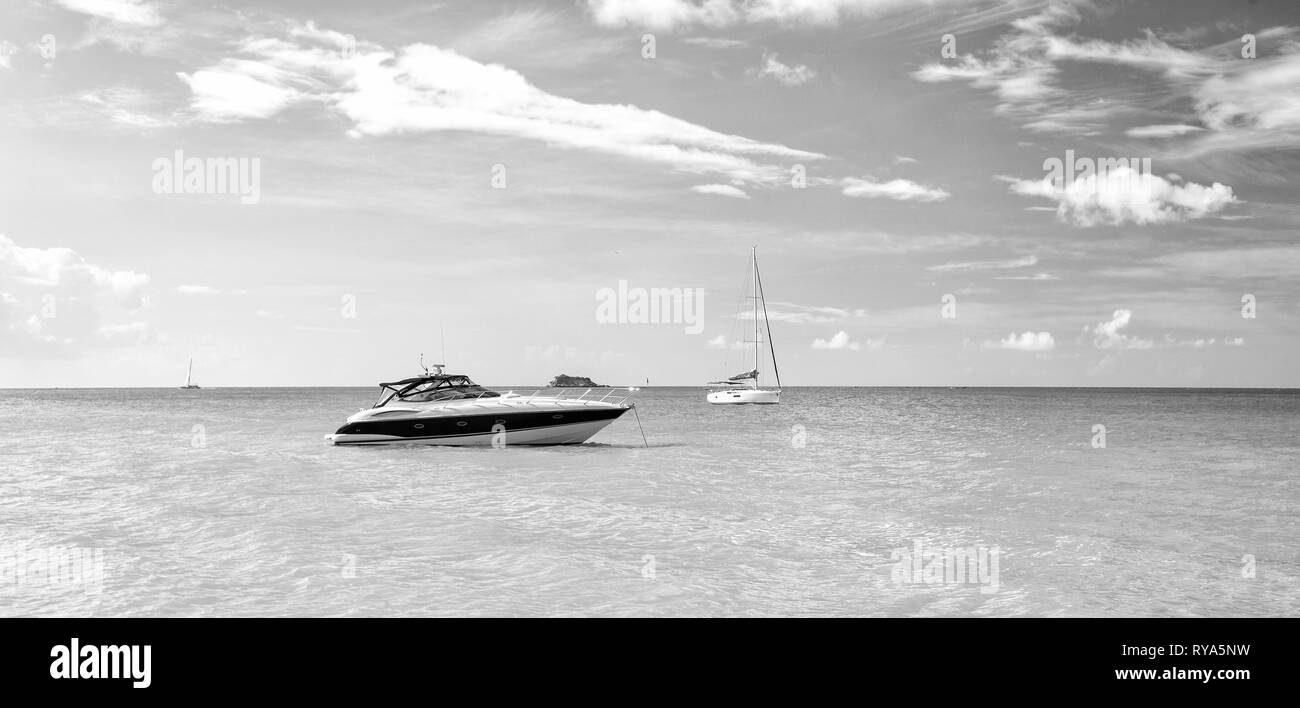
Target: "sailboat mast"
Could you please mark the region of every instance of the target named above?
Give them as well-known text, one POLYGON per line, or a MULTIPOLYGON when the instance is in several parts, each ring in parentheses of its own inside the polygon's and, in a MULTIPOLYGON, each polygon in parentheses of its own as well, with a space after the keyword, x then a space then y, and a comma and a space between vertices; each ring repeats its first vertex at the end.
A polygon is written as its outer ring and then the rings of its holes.
MULTIPOLYGON (((759 368, 760 351, 759 340, 760 333, 758 316, 759 310, 759 306, 758 295, 759 291, 758 280, 758 272, 756 254, 756 245, 752 246, 753 258, 753 292, 752 296, 753 302, 754 330, 754 360, 753 369, 756 373, 759 368)), ((754 380, 754 387, 758 389, 758 375, 756 374, 754 380)))
POLYGON ((186 384, 187 386, 191 385, 192 381, 192 358, 190 358, 188 363, 187 370, 186 384))
POLYGON ((758 274, 756 261, 755 259, 756 281, 758 284, 759 297, 762 303, 764 320, 772 359, 774 374, 778 391, 781 387, 779 372, 774 346, 774 341, 771 332, 770 321, 766 309, 765 296, 761 284, 761 278, 758 274))

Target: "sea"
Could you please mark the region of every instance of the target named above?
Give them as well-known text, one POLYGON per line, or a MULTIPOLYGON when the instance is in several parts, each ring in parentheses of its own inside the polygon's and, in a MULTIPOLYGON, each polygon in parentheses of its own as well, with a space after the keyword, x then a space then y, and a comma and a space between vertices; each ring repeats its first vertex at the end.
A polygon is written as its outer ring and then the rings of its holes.
POLYGON ((1300 614, 1300 392, 1281 390, 974 388, 786 388, 778 406, 708 406, 702 389, 649 387, 635 394, 636 408, 583 445, 545 448, 333 447, 322 438, 376 398, 373 388, 283 388, 2 390, 0 401, 0 616, 131 617, 392 616, 1086 616, 1294 616, 1300 614))

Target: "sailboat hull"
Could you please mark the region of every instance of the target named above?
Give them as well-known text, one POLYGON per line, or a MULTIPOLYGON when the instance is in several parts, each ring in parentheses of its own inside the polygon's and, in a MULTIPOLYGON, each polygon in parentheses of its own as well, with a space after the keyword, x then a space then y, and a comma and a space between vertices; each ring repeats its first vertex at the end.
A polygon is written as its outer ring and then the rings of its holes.
POLYGON ((708 392, 706 399, 709 404, 779 404, 780 390, 759 390, 727 390, 708 392))

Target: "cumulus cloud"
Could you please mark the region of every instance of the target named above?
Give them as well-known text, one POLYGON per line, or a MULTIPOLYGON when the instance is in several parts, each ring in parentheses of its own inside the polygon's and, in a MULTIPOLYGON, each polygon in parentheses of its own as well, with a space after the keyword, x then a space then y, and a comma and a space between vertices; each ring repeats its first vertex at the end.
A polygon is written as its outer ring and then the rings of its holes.
POLYGON ((779 61, 777 54, 773 53, 764 53, 762 67, 750 70, 750 74, 761 78, 770 76, 782 84, 791 87, 801 85, 815 78, 817 74, 814 70, 804 65, 790 66, 779 61))
POLYGON ((750 199, 748 194, 735 186, 723 184, 706 184, 693 186, 689 189, 697 193, 715 195, 743 199, 750 199))
MULTIPOLYGON (((845 331, 842 330, 837 332, 828 339, 816 338, 811 345, 812 349, 827 350, 840 350, 844 349, 856 351, 862 349, 862 344, 856 341, 852 341, 850 335, 845 331)), ((868 344, 874 348, 879 348, 880 344, 874 340, 868 344)))
POLYGON ((131 271, 110 269, 87 262, 74 251, 66 248, 34 248, 21 246, 0 234, 0 281, 6 290, 0 300, 0 354, 65 354, 77 347, 125 343, 148 330, 146 325, 138 324, 137 316, 148 307, 149 276, 131 271))
POLYGON ((1018 335, 1014 332, 997 342, 986 342, 985 346, 990 348, 1035 352, 1051 351, 1055 346, 1054 338, 1049 332, 1043 331, 1037 332, 1027 331, 1018 335))
POLYGON ((854 197, 871 198, 886 198, 904 201, 918 201, 927 202, 947 199, 951 195, 943 189, 925 186, 906 179, 895 179, 884 183, 858 178, 845 178, 840 181, 843 195, 854 197))
POLYGON ((1046 198, 1057 202, 1056 212, 1060 221, 1084 227, 1101 225, 1150 224, 1177 222, 1200 218, 1220 211, 1227 206, 1238 202, 1231 187, 1216 182, 1209 186, 1192 183, 1176 184, 1159 176, 1122 166, 1099 174, 1091 174, 1063 185, 1057 184, 1049 176, 1039 180, 1025 180, 1007 177, 998 178, 1009 183, 1011 192, 1025 196, 1046 198))
POLYGON ((1098 323, 1088 330, 1092 335, 1094 346, 1101 349, 1151 349, 1154 345, 1153 340, 1143 339, 1127 334, 1123 331, 1130 324, 1132 317, 1132 311, 1125 309, 1119 309, 1114 312, 1110 320, 1098 323))

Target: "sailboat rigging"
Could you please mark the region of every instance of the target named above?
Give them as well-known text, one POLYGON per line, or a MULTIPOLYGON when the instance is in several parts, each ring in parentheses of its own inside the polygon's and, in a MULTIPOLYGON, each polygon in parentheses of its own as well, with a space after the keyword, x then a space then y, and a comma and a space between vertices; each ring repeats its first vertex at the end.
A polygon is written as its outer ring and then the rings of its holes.
POLYGON ((709 392, 705 398, 709 404, 778 404, 781 390, 779 373, 776 358, 756 254, 756 245, 753 250, 753 292, 751 296, 753 304, 754 333, 752 342, 754 346, 753 369, 736 374, 723 381, 710 382, 710 386, 723 388, 709 392), (761 314, 766 331, 767 341, 772 360, 772 369, 776 382, 776 388, 762 388, 760 384, 761 331, 759 318, 761 314))
POLYGON ((179 387, 182 389, 198 389, 201 387, 194 383, 192 377, 192 367, 193 361, 191 357, 188 364, 185 384, 179 387))

